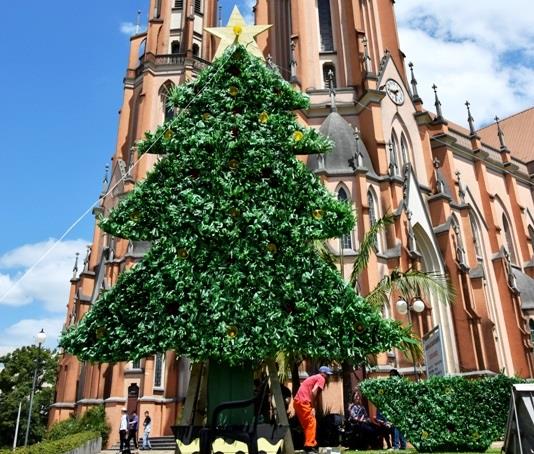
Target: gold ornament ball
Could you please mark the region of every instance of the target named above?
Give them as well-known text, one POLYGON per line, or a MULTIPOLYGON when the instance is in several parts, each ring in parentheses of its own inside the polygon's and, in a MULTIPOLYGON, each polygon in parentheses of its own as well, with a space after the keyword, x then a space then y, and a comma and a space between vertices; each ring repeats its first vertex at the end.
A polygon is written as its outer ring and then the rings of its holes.
POLYGON ((168 140, 172 139, 173 135, 173 134, 172 130, 169 129, 165 132, 164 137, 167 141, 168 140))
POLYGON ((232 339, 236 337, 238 333, 237 327, 233 326, 232 326, 228 328, 227 333, 228 337, 232 338, 232 339))
POLYGON ((365 331, 365 327, 361 324, 356 325, 356 328, 355 328, 358 333, 363 333, 365 331))
POLYGON ((239 166, 239 162, 237 160, 233 159, 231 160, 230 160, 228 164, 230 169, 233 170, 237 170, 239 166))
POLYGON ((228 92, 232 97, 236 97, 239 92, 239 89, 235 86, 230 86, 228 90, 228 92))
POLYGON ((317 220, 321 220, 322 219, 324 215, 324 211, 321 209, 315 209, 312 213, 313 218, 317 220))
POLYGON ((277 245, 273 243, 269 243, 267 246, 267 249, 270 253, 275 254, 278 250, 278 249, 277 245))
POLYGON ((268 116, 267 112, 262 112, 259 116, 259 122, 263 124, 265 124, 267 123, 269 119, 269 114, 268 116))
POLYGON ((178 255, 181 259, 185 259, 188 258, 189 254, 187 250, 184 248, 178 250, 178 255))
POLYGON ((243 31, 242 26, 238 25, 236 25, 233 27, 233 31, 236 36, 239 36, 242 32, 243 31))
POLYGON ((304 138, 304 134, 300 131, 295 131, 293 134, 293 139, 295 142, 299 142, 304 138))
POLYGON ((203 114, 202 117, 204 121, 206 121, 210 119, 211 118, 211 114, 207 112, 203 114))
POLYGON ((98 339, 102 339, 100 338, 104 337, 106 331, 105 328, 98 328, 96 331, 96 338, 98 339))
POLYGON ((230 213, 231 217, 235 218, 239 216, 240 214, 240 210, 236 208, 232 208, 230 211, 230 213))
POLYGON ((136 222, 138 221, 140 217, 139 212, 135 211, 131 213, 130 218, 132 221, 136 222))

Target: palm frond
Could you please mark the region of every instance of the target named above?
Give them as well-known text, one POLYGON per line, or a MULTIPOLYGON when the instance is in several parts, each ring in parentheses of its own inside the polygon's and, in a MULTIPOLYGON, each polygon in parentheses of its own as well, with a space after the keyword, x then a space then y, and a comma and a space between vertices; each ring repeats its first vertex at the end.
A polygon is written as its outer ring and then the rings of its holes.
POLYGON ((455 290, 446 275, 438 272, 426 272, 413 269, 403 272, 396 269, 384 277, 370 293, 367 297, 367 300, 376 307, 380 307, 388 302, 391 293, 398 293, 408 300, 417 296, 428 299, 433 295, 439 300, 450 304, 454 302, 455 298, 455 290))
POLYGON ((351 285, 357 290, 358 284, 358 279, 361 273, 367 268, 370 256, 374 253, 374 249, 379 233, 385 230, 386 227, 394 223, 394 215, 390 213, 386 214, 371 226, 370 230, 366 233, 361 243, 357 254, 355 260, 350 280, 351 285))
POLYGON ((413 362, 421 362, 423 358, 423 347, 421 341, 413 330, 411 326, 403 328, 403 337, 401 342, 398 346, 399 350, 404 354, 406 358, 413 362))
POLYGON ((330 250, 326 242, 317 239, 314 243, 315 248, 320 256, 331 268, 336 269, 337 258, 330 250))

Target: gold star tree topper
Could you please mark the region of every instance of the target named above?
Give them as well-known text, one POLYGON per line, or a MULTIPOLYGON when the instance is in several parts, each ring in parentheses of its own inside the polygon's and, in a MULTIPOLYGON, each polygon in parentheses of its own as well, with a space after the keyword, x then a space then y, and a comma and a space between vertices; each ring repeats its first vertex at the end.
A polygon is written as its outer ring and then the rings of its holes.
POLYGON ((213 59, 220 57, 228 47, 238 43, 242 45, 253 55, 263 59, 265 59, 254 38, 268 29, 273 25, 247 25, 237 6, 234 7, 228 23, 226 27, 207 28, 204 30, 221 39, 219 46, 213 59))

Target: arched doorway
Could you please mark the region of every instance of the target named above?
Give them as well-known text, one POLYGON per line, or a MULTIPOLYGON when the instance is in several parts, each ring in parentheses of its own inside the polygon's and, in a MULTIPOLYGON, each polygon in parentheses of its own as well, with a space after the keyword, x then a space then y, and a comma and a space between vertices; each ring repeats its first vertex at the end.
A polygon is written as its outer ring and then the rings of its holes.
MULTIPOLYGON (((444 302, 439 300, 435 295, 428 295, 429 301, 425 302, 431 307, 431 318, 429 318, 427 328, 430 330, 439 325, 443 334, 443 338, 446 368, 448 374, 458 372, 458 355, 456 347, 456 336, 451 311, 449 305, 444 302)), ((421 256, 421 270, 427 272, 437 272, 445 275, 445 270, 437 248, 434 243, 421 225, 418 222, 413 228, 417 250, 421 256)), ((422 335, 427 334, 424 331, 422 335)))

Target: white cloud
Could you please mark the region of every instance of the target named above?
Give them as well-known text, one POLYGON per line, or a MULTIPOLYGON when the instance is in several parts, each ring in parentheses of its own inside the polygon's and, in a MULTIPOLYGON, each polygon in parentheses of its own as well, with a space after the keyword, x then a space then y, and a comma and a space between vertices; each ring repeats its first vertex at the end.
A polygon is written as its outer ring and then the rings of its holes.
POLYGON ((399 28, 401 47, 410 60, 414 62, 421 95, 428 110, 433 110, 434 97, 431 87, 433 83, 437 84, 445 116, 461 124, 466 124, 465 100, 469 100, 479 126, 490 121, 497 114, 502 117, 521 110, 534 104, 534 95, 530 88, 533 84, 534 66, 534 15, 517 13, 530 10, 530 0, 510 0, 506 3, 486 0, 456 0, 425 2, 421 0, 404 0, 395 4, 399 28))
POLYGON ((63 326, 64 318, 62 318, 28 319, 21 320, 14 324, 0 331, 0 356, 4 354, 9 353, 21 346, 35 344, 35 335, 43 329, 47 336, 43 347, 54 349, 57 345, 58 338, 63 326))
POLYGON ((139 33, 144 32, 145 28, 144 27, 140 27, 138 31, 137 25, 132 22, 122 22, 120 25, 120 32, 129 36, 139 33))
POLYGON ((47 241, 22 246, 0 256, 0 305, 21 306, 36 302, 42 303, 46 310, 58 313, 64 312, 68 297, 70 280, 76 251, 83 254, 88 243, 84 240, 63 241, 56 244, 54 238, 47 241), (37 262, 46 255, 43 261, 37 262), (27 270, 28 274, 23 276, 27 270))

